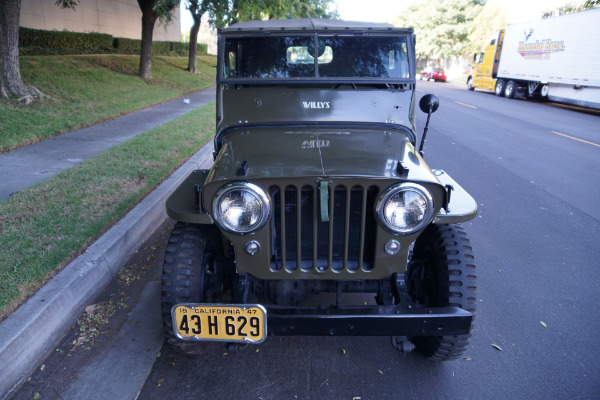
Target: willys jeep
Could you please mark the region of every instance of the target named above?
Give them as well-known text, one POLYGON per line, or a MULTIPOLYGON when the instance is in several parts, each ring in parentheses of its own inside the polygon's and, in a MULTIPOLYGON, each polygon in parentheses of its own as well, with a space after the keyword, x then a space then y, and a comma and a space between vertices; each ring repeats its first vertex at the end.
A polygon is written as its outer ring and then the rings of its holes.
MULTIPOLYGON (((477 209, 474 199, 444 171, 430 169, 422 157, 427 124, 417 151, 414 37, 412 28, 400 29, 390 25, 313 19, 241 22, 219 31, 216 98, 216 130, 212 169, 194 171, 167 201, 168 215, 177 221, 166 249, 162 278, 162 309, 167 342, 179 351, 197 353, 201 341, 221 341, 234 344, 261 343, 269 335, 341 335, 390 336, 394 345, 403 351, 418 350, 429 358, 443 360, 456 358, 466 350, 476 307, 475 267, 470 243, 463 229, 456 224, 474 219, 477 209)), ((430 116, 440 104, 435 96, 427 95, 420 100, 420 108, 430 116)))

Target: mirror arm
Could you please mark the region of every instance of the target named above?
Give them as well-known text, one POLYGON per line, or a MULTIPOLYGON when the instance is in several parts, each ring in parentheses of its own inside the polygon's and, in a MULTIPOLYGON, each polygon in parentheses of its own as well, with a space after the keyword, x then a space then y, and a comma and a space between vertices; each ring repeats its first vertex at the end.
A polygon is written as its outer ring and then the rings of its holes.
POLYGON ((427 120, 425 125, 424 130, 421 141, 418 152, 424 159, 424 153, 423 149, 429 124, 433 106, 430 106, 429 108, 427 120))

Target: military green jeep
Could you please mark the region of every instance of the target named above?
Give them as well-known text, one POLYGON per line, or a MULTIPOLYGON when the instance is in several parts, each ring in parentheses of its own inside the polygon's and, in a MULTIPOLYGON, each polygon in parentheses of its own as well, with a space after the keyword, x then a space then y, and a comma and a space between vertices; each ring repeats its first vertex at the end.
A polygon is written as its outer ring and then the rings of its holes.
MULTIPOLYGON (((168 216, 178 221, 169 240, 162 275, 162 311, 168 343, 179 351, 195 353, 202 340, 242 344, 260 344, 270 335, 341 335, 390 336, 394 345, 405 352, 415 348, 430 358, 444 360, 459 357, 467 347, 476 306, 475 267, 470 243, 459 223, 474 219, 478 207, 472 197, 444 171, 429 169, 423 158, 424 131, 418 147, 415 119, 415 37, 412 29, 398 29, 390 25, 313 19, 241 22, 218 32, 216 131, 212 169, 194 171, 167 201, 168 216)), ((420 108, 430 116, 440 104, 435 96, 427 95, 420 100, 420 108)))

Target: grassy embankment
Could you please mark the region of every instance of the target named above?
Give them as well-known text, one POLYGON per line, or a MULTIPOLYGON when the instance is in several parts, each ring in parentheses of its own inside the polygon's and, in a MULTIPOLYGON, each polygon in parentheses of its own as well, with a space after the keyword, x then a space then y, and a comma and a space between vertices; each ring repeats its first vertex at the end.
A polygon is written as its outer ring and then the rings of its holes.
MULTIPOLYGON (((0 201, 0 321, 5 317, 57 272, 78 255, 205 143, 214 134, 214 104, 210 104, 135 138, 57 175, 38 185, 21 191, 8 200, 0 201)), ((24 79, 57 100, 47 100, 27 106, 0 100, 0 149, 4 151, 121 114, 189 92, 211 86, 214 82, 215 57, 199 57, 202 73, 193 75, 183 70, 186 60, 178 57, 158 57, 153 62, 153 82, 147 82, 135 75, 138 57, 132 56, 98 56, 84 57, 61 56, 57 57, 25 57, 21 59, 24 79)))

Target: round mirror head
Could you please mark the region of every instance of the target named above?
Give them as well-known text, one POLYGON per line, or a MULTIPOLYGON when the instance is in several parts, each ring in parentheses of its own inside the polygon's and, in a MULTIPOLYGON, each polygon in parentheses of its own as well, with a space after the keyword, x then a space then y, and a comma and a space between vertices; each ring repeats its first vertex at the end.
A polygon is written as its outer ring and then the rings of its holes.
POLYGON ((434 112, 439 108, 439 100, 436 95, 430 94, 425 94, 421 99, 419 103, 419 106, 421 110, 425 113, 434 112))

